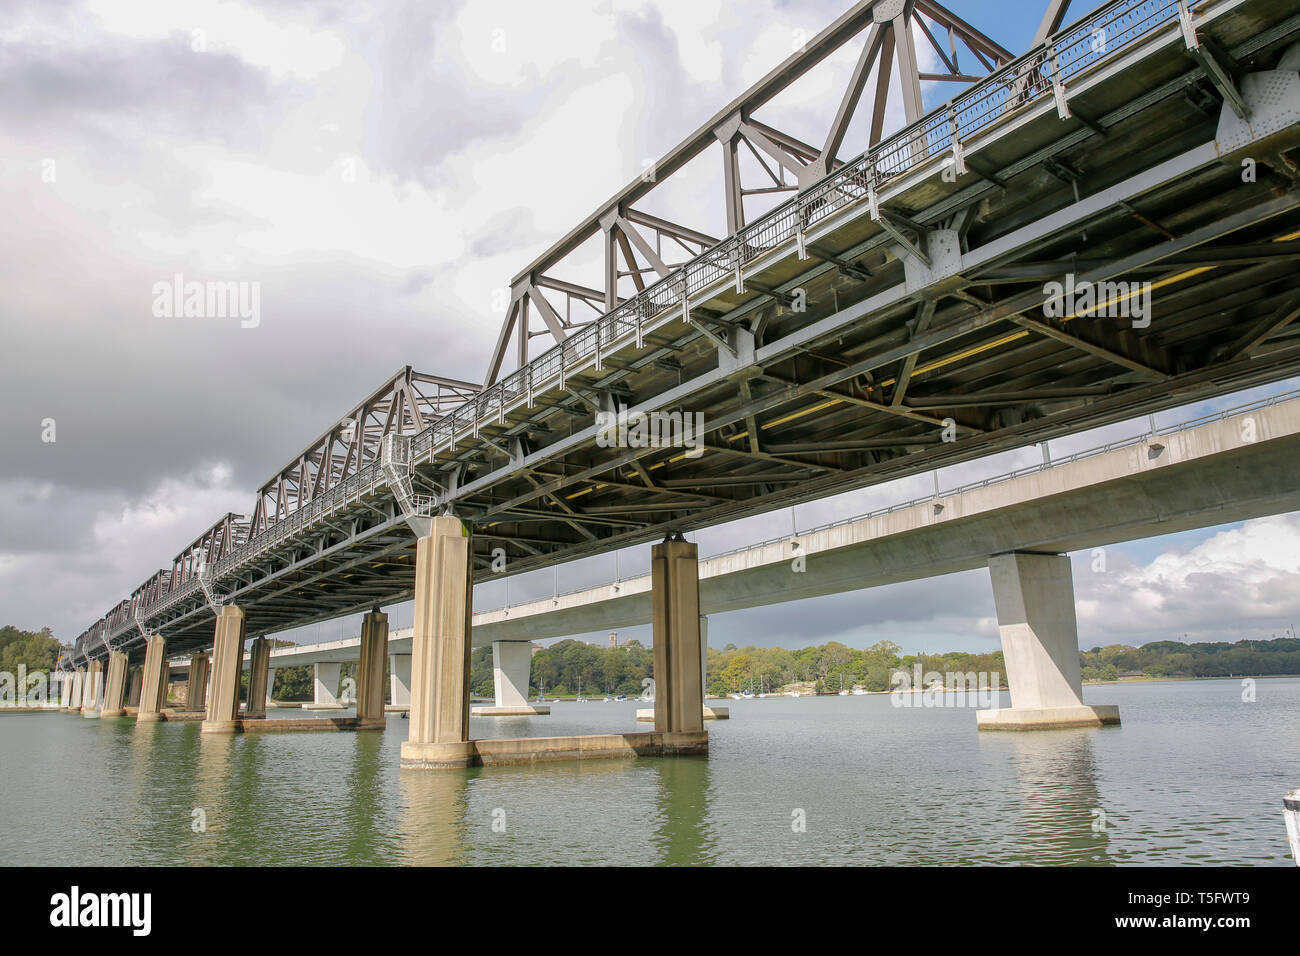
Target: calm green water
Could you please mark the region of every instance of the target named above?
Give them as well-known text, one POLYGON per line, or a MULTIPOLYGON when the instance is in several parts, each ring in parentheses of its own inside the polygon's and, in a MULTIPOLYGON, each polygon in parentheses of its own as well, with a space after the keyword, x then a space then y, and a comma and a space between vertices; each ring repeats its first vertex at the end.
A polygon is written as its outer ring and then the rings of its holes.
MULTIPOLYGON (((734 719, 710 723, 709 757, 444 772, 398 771, 398 751, 408 724, 394 717, 385 732, 200 737, 198 724, 89 720, 62 714, 0 715, 0 864, 134 865, 522 864, 1289 864, 1281 794, 1300 785, 1300 679, 1259 680, 1255 703, 1243 703, 1238 680, 1087 688, 1087 701, 1119 703, 1124 725, 1114 729, 979 735, 971 709, 895 709, 884 696, 727 701, 734 719), (195 807, 206 814, 206 833, 191 829, 195 807), (794 810, 805 813, 806 833, 791 830, 794 810)), ((635 703, 554 704, 550 717, 472 720, 474 737, 636 731, 635 703)))

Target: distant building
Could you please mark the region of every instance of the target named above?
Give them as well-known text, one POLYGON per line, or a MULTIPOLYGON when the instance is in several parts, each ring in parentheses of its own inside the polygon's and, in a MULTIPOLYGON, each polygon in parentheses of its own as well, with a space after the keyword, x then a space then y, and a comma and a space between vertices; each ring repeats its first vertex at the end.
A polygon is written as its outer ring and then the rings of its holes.
POLYGON ((608 636, 608 648, 617 648, 617 632, 610 632, 608 636))

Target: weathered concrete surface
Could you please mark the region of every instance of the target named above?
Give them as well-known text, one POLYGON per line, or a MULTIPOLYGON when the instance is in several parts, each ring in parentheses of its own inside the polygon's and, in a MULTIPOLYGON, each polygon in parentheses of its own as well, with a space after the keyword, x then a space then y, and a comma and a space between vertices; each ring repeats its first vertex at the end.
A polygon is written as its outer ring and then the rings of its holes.
POLYGON ((206 652, 197 652, 191 658, 186 693, 186 711, 206 711, 208 681, 211 664, 209 656, 206 652))
POLYGON ((243 713, 243 719, 265 718, 269 669, 270 642, 264 636, 254 640, 250 646, 249 656, 249 678, 247 695, 243 713))
POLYGON ((107 676, 105 683, 103 703, 99 713, 100 718, 110 719, 124 716, 125 712, 124 708, 126 689, 128 661, 126 654, 119 651, 112 651, 109 656, 107 676))
POLYGON ((432 519, 430 533, 417 542, 411 697, 408 738, 401 747, 402 766, 423 766, 429 754, 448 749, 464 748, 467 743, 470 712, 469 691, 470 621, 472 602, 471 540, 468 528, 456 517, 440 516, 432 519))
POLYGON ((165 638, 158 633, 146 638, 146 649, 141 690, 140 704, 136 716, 137 722, 151 722, 163 719, 161 713, 165 705, 168 673, 165 638))
POLYGON ((442 744, 404 745, 401 766, 408 769, 457 769, 472 766, 499 766, 570 760, 615 759, 708 754, 708 733, 703 731, 691 733, 663 733, 657 732, 641 733, 525 738, 486 739, 442 744))
POLYGON ((224 605, 216 622, 211 679, 212 685, 207 708, 207 714, 201 728, 202 733, 234 733, 239 716, 240 691, 246 624, 244 610, 234 605, 224 605))
POLYGON ((652 546, 652 616, 655 686, 655 731, 664 734, 693 734, 703 732, 703 678, 701 666, 701 645, 697 545, 683 540, 670 540, 652 546))
POLYGON ((358 669, 357 716, 360 720, 383 723, 385 708, 385 690, 384 686, 389 628, 387 614, 375 610, 363 617, 360 640, 360 665, 358 669))

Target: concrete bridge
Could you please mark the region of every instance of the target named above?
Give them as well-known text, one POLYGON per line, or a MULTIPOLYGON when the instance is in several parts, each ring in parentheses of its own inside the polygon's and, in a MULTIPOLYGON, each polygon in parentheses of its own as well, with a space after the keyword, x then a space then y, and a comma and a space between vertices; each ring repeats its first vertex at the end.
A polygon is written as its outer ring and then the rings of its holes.
MULTIPOLYGON (((140 719, 156 718, 166 654, 213 650, 205 732, 256 731, 271 653, 265 635, 363 610, 357 727, 382 725, 382 677, 389 633, 379 606, 415 598, 410 729, 403 765, 450 766, 555 756, 702 751, 699 611, 763 580, 779 578, 776 557, 751 573, 700 577, 696 552, 680 533, 1282 379, 1299 373, 1300 203, 1294 152, 1300 145, 1300 4, 1293 0, 1113 0, 1062 30, 1064 0, 1051 0, 1032 49, 1017 58, 931 0, 862 0, 616 195, 518 275, 483 385, 402 369, 259 488, 249 515, 227 514, 78 638, 73 662, 87 687, 102 686, 102 714, 120 714, 131 659, 143 661, 140 719), (653 620, 658 701, 654 734, 543 743, 468 740, 472 575, 504 552, 509 575, 658 539, 647 590, 607 604, 653 620), (755 114, 830 54, 861 37, 861 54, 818 148, 759 120, 755 114), (720 148, 727 238, 647 213, 636 205, 697 155, 720 148), (940 29, 969 53, 963 68, 935 42, 944 71, 922 75, 913 42, 940 29), (604 243, 603 289, 560 277, 587 240, 604 243), (907 127, 880 138, 892 68, 901 79, 907 127), (678 423, 674 443, 641 442, 625 425, 655 415, 678 423), (855 115, 871 127, 871 146, 855 158, 838 155, 855 115), (928 114, 921 108, 922 79, 966 87, 928 114), (251 627, 251 708, 240 717, 240 672, 251 627), (747 185, 737 156, 750 149, 772 182, 747 185), (745 204, 776 190, 790 199, 753 219, 745 204), (530 357, 534 319, 555 345, 530 357), (518 368, 500 375, 512 350, 518 368), (875 101, 861 96, 874 75, 875 101)), ((1115 714, 1080 711, 1067 563, 1054 551, 1090 537, 1081 512, 1028 508, 1017 528, 979 520, 979 493, 950 503, 882 518, 859 554, 839 559, 828 530, 824 550, 807 552, 846 583, 873 565, 882 581, 991 562, 1015 708, 991 727, 1110 720, 1115 714), (893 551, 883 528, 912 521, 916 544, 893 551)), ((777 586, 788 596, 817 592, 819 574, 777 586)), ((1157 514, 1149 494, 1146 518, 1135 500, 1131 534, 1157 514)))

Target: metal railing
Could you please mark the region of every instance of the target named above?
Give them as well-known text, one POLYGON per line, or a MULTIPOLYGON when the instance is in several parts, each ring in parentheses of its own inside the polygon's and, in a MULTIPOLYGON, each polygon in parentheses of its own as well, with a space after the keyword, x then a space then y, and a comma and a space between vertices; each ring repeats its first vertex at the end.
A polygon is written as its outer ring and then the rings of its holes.
MULTIPOLYGON (((786 543, 858 522, 868 520, 984 488, 1149 441, 1153 438, 1184 432, 1219 421, 1300 398, 1298 389, 1206 414, 1171 425, 1149 430, 1140 434, 982 479, 815 526, 802 531, 792 529, 791 533, 709 554, 698 559, 703 562, 786 543)), ((586 585, 554 593, 552 599, 584 592, 594 588, 624 583, 632 578, 617 578, 602 584, 586 585)), ((491 613, 535 603, 544 597, 517 604, 506 604, 474 613, 491 613)))

